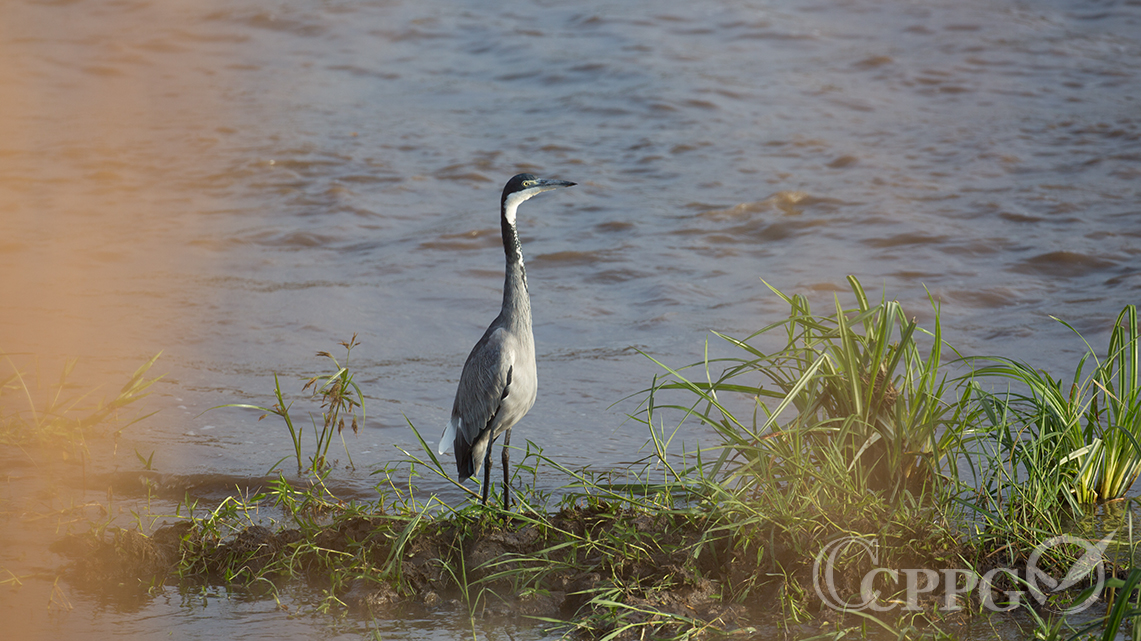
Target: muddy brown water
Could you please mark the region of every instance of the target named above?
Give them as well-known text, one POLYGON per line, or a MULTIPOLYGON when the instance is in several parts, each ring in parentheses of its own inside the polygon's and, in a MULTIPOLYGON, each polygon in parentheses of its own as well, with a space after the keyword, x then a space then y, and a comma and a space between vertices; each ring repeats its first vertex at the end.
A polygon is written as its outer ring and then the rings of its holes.
MULTIPOLYGON (((110 395, 140 363, 162 350, 156 371, 167 374, 146 403, 160 413, 100 445, 83 471, 15 451, 4 454, 2 575, 32 576, 18 589, 0 585, 0 612, 25 624, 18 638, 216 638, 240 627, 242 638, 354 637, 369 624, 294 614, 318 597, 298 589, 286 612, 271 601, 212 586, 196 591, 166 589, 139 601, 53 582, 54 557, 35 545, 75 521, 96 518, 109 496, 140 501, 140 485, 116 481, 142 469, 135 453, 149 454, 167 486, 217 501, 243 480, 259 478, 291 449, 286 431, 248 411, 206 409, 226 403, 268 403, 275 371, 292 392, 320 361, 312 355, 358 332, 352 363, 370 404, 362 433, 348 439, 358 470, 338 470, 336 484, 347 496, 368 496, 375 479, 367 473, 417 446, 404 416, 434 440, 446 418, 463 357, 497 310, 502 280, 495 205, 504 180, 523 170, 580 184, 526 203, 519 216, 535 311, 540 400, 516 432, 567 465, 613 469, 640 457, 645 433, 623 419, 635 404, 615 402, 645 387, 659 370, 632 347, 676 365, 700 359, 710 328, 741 336, 783 316, 785 308, 759 279, 829 309, 847 273, 903 302, 922 321, 932 319, 925 290, 940 298, 946 338, 966 354, 1004 354, 1068 376, 1084 345, 1050 315, 1066 320, 1103 350, 1107 328, 1123 305, 1140 302, 1141 170, 1141 3, 1125 1, 751 1, 622 3, 328 1, 155 2, 144 0, 10 0, 0 12, 0 347, 50 380, 67 357, 80 357, 73 382, 110 395)), ((445 609, 379 625, 385 638, 450 638, 471 628, 465 616, 445 609)), ((459 502, 462 495, 426 478, 422 489, 459 502)), ((691 427, 678 438, 692 448, 708 435, 691 427)), ((177 498, 159 497, 155 513, 173 510, 177 498)), ((508 635, 490 623, 479 636, 508 635)))

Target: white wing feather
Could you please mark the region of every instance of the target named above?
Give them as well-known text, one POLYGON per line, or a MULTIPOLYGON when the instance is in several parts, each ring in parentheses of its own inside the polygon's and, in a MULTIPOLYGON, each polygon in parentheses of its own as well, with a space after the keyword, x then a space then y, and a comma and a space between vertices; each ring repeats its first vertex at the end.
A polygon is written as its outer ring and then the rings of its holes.
POLYGON ((443 455, 450 450, 454 442, 457 429, 457 422, 462 423, 462 418, 456 417, 451 420, 447 424, 440 440, 437 451, 438 455, 443 455))

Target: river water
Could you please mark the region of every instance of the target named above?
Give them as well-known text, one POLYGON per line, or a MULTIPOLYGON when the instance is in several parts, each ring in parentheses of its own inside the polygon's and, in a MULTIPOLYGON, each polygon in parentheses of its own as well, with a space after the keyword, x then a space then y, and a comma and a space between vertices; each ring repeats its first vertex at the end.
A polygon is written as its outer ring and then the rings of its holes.
MULTIPOLYGON (((941 301, 945 337, 964 354, 1001 354, 1068 376, 1085 345, 1052 315, 1075 326, 1101 351, 1113 318, 1141 289, 1141 1, 753 0, 631 2, 299 0, 5 0, 0 14, 0 348, 52 377, 65 357, 79 357, 75 383, 111 395, 138 365, 162 351, 155 372, 166 374, 145 403, 158 414, 128 429, 114 450, 92 462, 94 475, 141 469, 135 451, 148 455, 167 483, 227 493, 236 479, 259 478, 292 449, 285 429, 249 410, 204 410, 227 403, 270 404, 274 372, 292 394, 322 362, 314 354, 358 333, 351 361, 369 404, 360 435, 346 437, 357 469, 335 472, 337 486, 366 495, 376 480, 367 473, 402 456, 396 447, 419 448, 405 417, 434 441, 447 418, 463 358, 498 310, 503 270, 496 205, 504 181, 522 170, 579 184, 525 203, 518 217, 534 308, 540 383, 539 402, 514 432, 570 467, 614 468, 643 456, 644 430, 624 419, 637 403, 614 403, 646 387, 659 371, 638 349, 675 366, 699 360, 710 329, 742 336, 783 317, 787 308, 759 279, 829 310, 848 273, 930 322, 929 291, 941 301)), ((28 635, 216 638, 221 627, 241 623, 244 637, 338 636, 342 629, 320 618, 300 625, 263 600, 161 597, 129 608, 74 593, 71 611, 35 617, 28 635)), ((385 622, 384 638, 451 638, 469 622, 442 612, 419 623, 385 622)), ((0 600, 11 611, 47 602, 52 582, 34 581, 0 600)), ((426 478, 424 489, 458 502, 462 495, 426 478)), ((695 447, 703 435, 694 427, 678 437, 695 447)), ((11 549, 0 567, 18 567, 11 549)))

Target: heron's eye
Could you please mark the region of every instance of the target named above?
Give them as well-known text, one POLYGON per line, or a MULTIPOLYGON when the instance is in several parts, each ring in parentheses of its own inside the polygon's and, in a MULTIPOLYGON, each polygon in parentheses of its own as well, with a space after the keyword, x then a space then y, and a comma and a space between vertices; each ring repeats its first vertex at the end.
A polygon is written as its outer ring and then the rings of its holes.
POLYGON ((523 184, 524 187, 530 187, 535 185, 537 181, 524 181, 523 184))

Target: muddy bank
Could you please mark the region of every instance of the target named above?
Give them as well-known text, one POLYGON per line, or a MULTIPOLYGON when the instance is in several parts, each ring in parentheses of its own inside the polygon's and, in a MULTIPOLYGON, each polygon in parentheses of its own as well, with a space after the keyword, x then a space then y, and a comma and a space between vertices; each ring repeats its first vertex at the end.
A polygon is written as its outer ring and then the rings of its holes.
MULTIPOLYGON (((848 530, 828 527, 796 534, 774 527, 731 528, 707 513, 668 511, 657 513, 603 502, 567 507, 551 515, 521 514, 506 523, 490 512, 464 511, 445 518, 361 513, 339 515, 323 526, 273 529, 256 524, 224 537, 201 521, 183 521, 160 527, 150 535, 120 529, 69 536, 52 547, 69 558, 66 575, 78 585, 133 585, 140 589, 160 583, 194 580, 252 585, 264 577, 279 585, 284 580, 301 580, 325 590, 348 610, 375 617, 395 616, 409 608, 469 610, 476 616, 504 616, 561 621, 587 639, 628 627, 630 639, 649 633, 657 638, 707 629, 746 634, 757 626, 771 627, 807 615, 819 623, 838 620, 813 591, 813 557, 805 552, 848 530)), ((880 561, 932 568, 959 566, 966 548, 949 533, 934 534, 926 523, 901 524, 884 539, 900 553, 880 561)), ((856 559, 836 571, 841 587, 858 589, 859 579, 870 567, 867 559, 856 559)), ((926 597, 933 609, 939 595, 926 597)))
POLYGON ((53 545, 53 550, 70 558, 66 574, 77 583, 91 585, 132 582, 140 585, 192 577, 218 581, 248 581, 260 576, 293 577, 334 587, 336 596, 348 606, 378 617, 411 604, 433 607, 469 607, 483 613, 563 619, 579 616, 597 594, 620 589, 629 605, 675 616, 730 623, 744 620, 745 606, 724 603, 725 575, 730 567, 728 537, 709 537, 701 520, 680 520, 672 515, 653 516, 604 507, 564 509, 551 516, 528 515, 506 524, 492 517, 474 521, 461 518, 428 522, 407 534, 408 519, 380 515, 351 517, 312 532, 252 526, 225 540, 219 540, 189 521, 161 527, 149 536, 128 529, 69 536, 53 545), (609 548, 618 545, 632 549, 629 555, 609 548))

